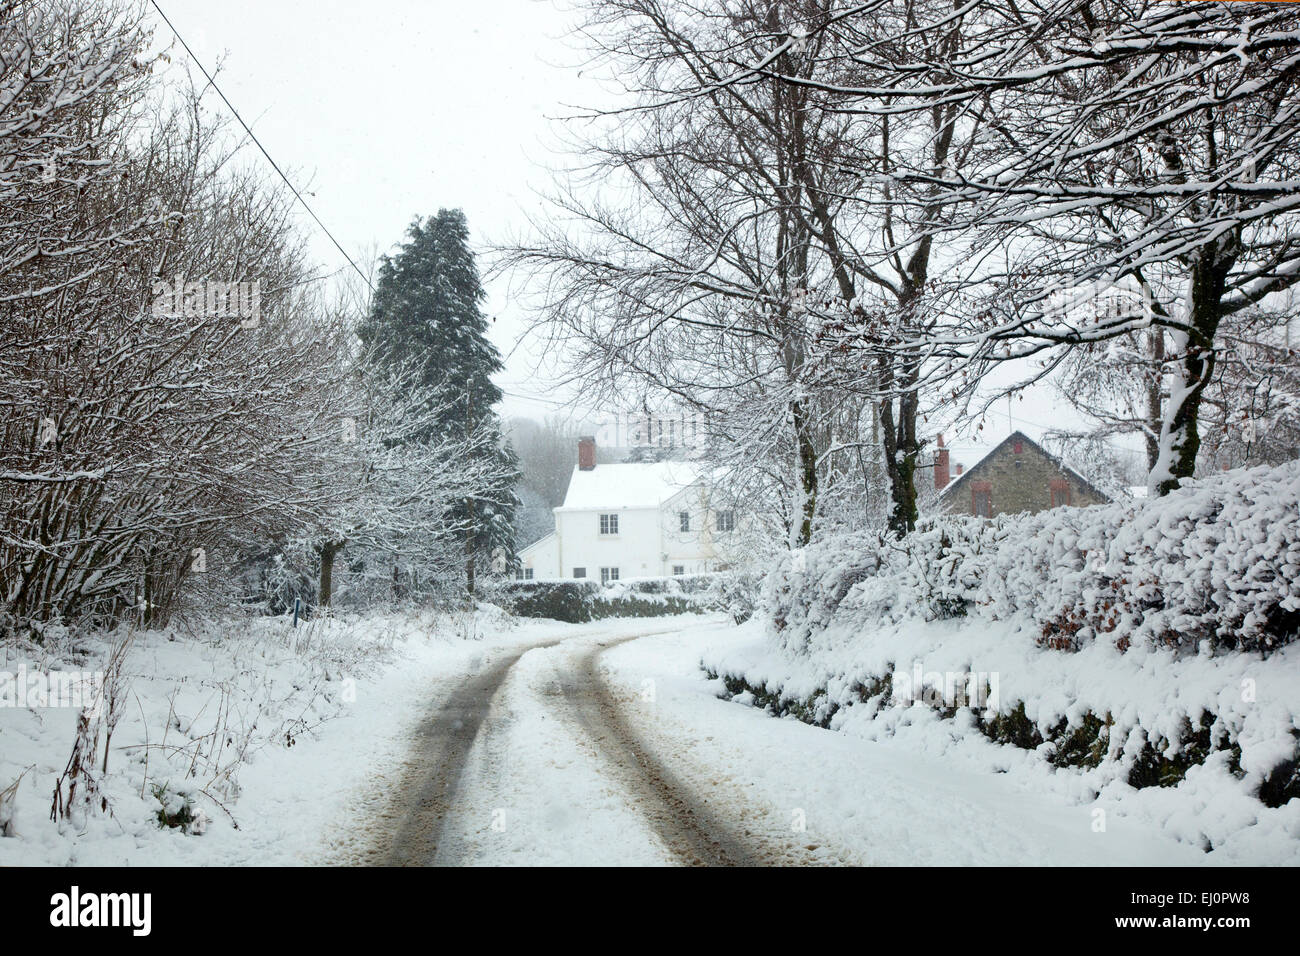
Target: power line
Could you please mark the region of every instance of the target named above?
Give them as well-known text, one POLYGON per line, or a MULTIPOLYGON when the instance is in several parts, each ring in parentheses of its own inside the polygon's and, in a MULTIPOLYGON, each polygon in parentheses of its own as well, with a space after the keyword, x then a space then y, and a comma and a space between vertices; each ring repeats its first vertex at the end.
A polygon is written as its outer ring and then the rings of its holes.
POLYGON ((246 132, 249 137, 313 219, 370 289, 376 291, 368 278, 326 226, 271 156, 198 58, 161 8, 156 0, 149 1, 182 45, 191 59, 246 132))
POLYGON ((502 388, 501 390, 503 395, 522 400, 530 401, 557 407, 567 407, 573 404, 571 401, 563 401, 515 392, 502 388))

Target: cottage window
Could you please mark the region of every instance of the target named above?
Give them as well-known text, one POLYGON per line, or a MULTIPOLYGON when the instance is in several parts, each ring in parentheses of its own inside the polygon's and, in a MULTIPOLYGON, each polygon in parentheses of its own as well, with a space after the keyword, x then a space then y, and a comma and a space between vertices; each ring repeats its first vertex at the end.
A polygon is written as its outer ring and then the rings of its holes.
POLYGON ((526 568, 523 573, 525 580, 530 580, 534 579, 534 568, 526 568))
POLYGON ((619 569, 616 567, 601 567, 600 574, 602 584, 606 584, 619 579, 619 569))
POLYGON ((718 532, 728 532, 734 530, 734 511, 727 510, 718 512, 716 519, 716 524, 718 532))
POLYGON ((673 576, 680 576, 684 574, 685 570, 684 565, 677 564, 672 566, 672 572, 673 576))
POLYGON ((573 577, 576 579, 586 578, 586 571, 585 567, 575 567, 573 570, 573 577))
POLYGON ((691 530, 690 525, 690 515, 688 511, 679 512, 679 528, 681 532, 688 532, 691 530))
POLYGON ((600 535, 614 535, 618 534, 618 514, 600 514, 599 519, 600 535))

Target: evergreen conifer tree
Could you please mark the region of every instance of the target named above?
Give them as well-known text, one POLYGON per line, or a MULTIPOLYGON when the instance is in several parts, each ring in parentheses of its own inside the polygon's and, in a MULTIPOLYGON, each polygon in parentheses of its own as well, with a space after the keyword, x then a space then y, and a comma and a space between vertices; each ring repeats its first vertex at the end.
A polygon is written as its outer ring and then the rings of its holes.
POLYGON ((514 513, 519 503, 514 488, 519 476, 517 457, 503 437, 501 423, 493 408, 503 395, 490 377, 504 368, 500 354, 488 337, 488 322, 480 307, 485 297, 469 240, 467 220, 461 209, 440 209, 436 216, 413 221, 397 254, 382 258, 371 312, 357 331, 373 362, 384 370, 414 369, 418 383, 435 390, 439 413, 428 428, 438 430, 439 437, 461 439, 470 457, 490 466, 484 486, 458 504, 454 516, 463 536, 467 589, 474 594, 476 571, 499 549, 511 563, 514 555, 514 513))

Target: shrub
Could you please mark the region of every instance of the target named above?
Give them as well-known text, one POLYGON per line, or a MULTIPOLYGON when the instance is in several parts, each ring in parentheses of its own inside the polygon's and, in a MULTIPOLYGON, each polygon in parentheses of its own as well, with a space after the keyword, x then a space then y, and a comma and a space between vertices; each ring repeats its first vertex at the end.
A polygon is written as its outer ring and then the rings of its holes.
POLYGON ((612 617, 649 617, 726 610, 735 617, 752 612, 757 586, 756 578, 724 573, 627 579, 604 586, 592 579, 549 581, 507 581, 492 586, 484 596, 518 616, 547 618, 574 623, 580 623, 612 617))
POLYGON ((574 623, 583 623, 593 619, 591 607, 602 588, 597 582, 590 580, 568 580, 564 581, 544 581, 506 582, 492 586, 484 596, 518 616, 547 618, 574 623))
POLYGON ((203 811, 195 807, 192 798, 188 793, 170 790, 168 782, 152 786, 152 793, 161 805, 155 815, 160 827, 179 829, 186 834, 201 835, 206 829, 209 820, 203 811))
POLYGON ((1284 465, 1227 472, 1187 483, 1164 498, 984 519, 956 516, 931 518, 900 542, 877 535, 829 540, 787 557, 769 578, 763 601, 783 647, 797 649, 830 623, 842 606, 865 620, 898 622, 909 617, 931 620, 977 614, 990 619, 1031 622, 1043 647, 1071 652, 1100 637, 1110 636, 1122 651, 1137 641, 1194 652, 1204 641, 1213 649, 1270 652, 1300 637, 1300 461, 1284 465))

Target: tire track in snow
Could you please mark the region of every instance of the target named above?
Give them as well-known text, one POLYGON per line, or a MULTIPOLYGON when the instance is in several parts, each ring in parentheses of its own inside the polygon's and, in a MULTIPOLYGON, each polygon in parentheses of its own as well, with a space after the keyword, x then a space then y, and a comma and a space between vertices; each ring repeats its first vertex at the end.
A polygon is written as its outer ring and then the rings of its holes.
POLYGON ((607 649, 660 632, 638 634, 596 643, 577 660, 574 672, 563 688, 575 721, 598 746, 635 801, 635 806, 664 842, 687 865, 714 866, 759 866, 774 863, 747 831, 741 835, 701 800, 646 746, 621 714, 619 705, 599 672, 598 658, 607 649))
POLYGON ((366 862, 377 865, 400 866, 423 866, 432 864, 441 840, 445 818, 456 797, 467 760, 498 688, 516 662, 529 650, 556 645, 558 640, 521 648, 496 661, 485 671, 459 684, 444 704, 420 726, 410 767, 389 808, 377 823, 377 830, 393 834, 391 843, 375 846, 367 855, 366 862))
POLYGON ((665 628, 624 635, 585 632, 512 650, 457 685, 443 705, 420 725, 407 770, 387 807, 370 828, 380 834, 363 860, 372 865, 415 866, 456 863, 460 845, 448 828, 453 809, 460 813, 469 785, 465 770, 477 745, 490 758, 494 749, 493 734, 508 733, 508 721, 493 722, 493 709, 509 709, 507 677, 525 653, 572 643, 578 645, 555 662, 558 693, 549 697, 563 719, 595 747, 593 756, 604 764, 604 774, 626 797, 630 806, 679 860, 688 865, 719 866, 754 866, 792 863, 790 849, 762 837, 758 826, 747 828, 748 811, 742 801, 728 807, 709 800, 665 764, 626 719, 622 703, 600 674, 599 657, 603 652, 630 641, 672 632, 665 628))

